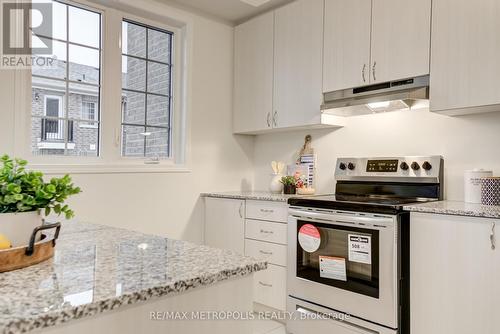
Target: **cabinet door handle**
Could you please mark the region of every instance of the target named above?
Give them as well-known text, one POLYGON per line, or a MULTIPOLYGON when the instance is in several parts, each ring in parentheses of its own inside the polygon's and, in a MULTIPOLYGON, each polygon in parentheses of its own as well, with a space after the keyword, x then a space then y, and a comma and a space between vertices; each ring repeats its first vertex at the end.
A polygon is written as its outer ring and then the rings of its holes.
POLYGON ((363 82, 366 82, 366 74, 365 76, 366 68, 366 64, 363 64, 362 72, 362 76, 363 82))
POLYGON ((261 212, 266 213, 272 213, 275 211, 271 209, 260 209, 261 212))
POLYGON ((269 111, 267 114, 267 126, 270 127, 271 127, 271 122, 270 120, 271 114, 269 111))
POLYGON ((268 284, 261 281, 258 282, 258 283, 263 286, 266 287, 272 287, 273 285, 272 284, 268 284))
POLYGON ((274 111, 273 118, 273 123, 274 127, 277 127, 277 118, 278 112, 276 111, 274 111))
POLYGON ((273 231, 265 230, 261 229, 260 232, 260 233, 269 234, 273 234, 274 232, 273 231))
POLYGON ((261 250, 259 250, 260 253, 266 255, 272 255, 273 253, 272 252, 268 252, 261 250))
POLYGON ((376 61, 374 61, 372 69, 372 74, 374 81, 378 80, 376 78, 376 61))
POLYGON ((491 250, 495 250, 496 246, 495 233, 495 224, 493 221, 490 235, 491 250))
POLYGON ((243 207, 243 203, 244 202, 240 203, 240 206, 238 211, 239 213, 240 218, 243 218, 243 214, 242 211, 243 207))

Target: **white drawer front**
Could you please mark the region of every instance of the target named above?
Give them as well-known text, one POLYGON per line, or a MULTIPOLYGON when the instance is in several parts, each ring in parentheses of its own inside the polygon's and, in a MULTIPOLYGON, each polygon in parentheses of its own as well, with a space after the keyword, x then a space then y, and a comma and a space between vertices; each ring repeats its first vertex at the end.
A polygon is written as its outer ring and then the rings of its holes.
POLYGON ((282 222, 286 223, 288 215, 288 204, 280 202, 246 200, 246 218, 271 221, 282 222))
POLYGON ((262 221, 247 219, 245 227, 245 237, 251 239, 257 240, 277 243, 285 245, 287 244, 287 224, 262 221))
POLYGON ((267 270, 256 272, 254 276, 254 301, 279 310, 285 310, 286 306, 286 268, 279 266, 269 264, 267 270))
POLYGON ((286 260, 287 246, 272 243, 246 239, 245 242, 245 255, 259 259, 265 260, 272 264, 286 266, 286 260))

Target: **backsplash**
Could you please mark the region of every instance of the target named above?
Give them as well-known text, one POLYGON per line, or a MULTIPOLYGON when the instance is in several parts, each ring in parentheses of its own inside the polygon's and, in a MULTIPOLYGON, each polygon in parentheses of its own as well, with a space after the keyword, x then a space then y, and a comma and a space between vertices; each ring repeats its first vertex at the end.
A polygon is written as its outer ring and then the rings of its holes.
POLYGON ((306 134, 311 134, 313 138, 312 145, 317 155, 316 186, 317 193, 332 193, 334 188, 333 173, 337 157, 420 155, 443 155, 445 162, 445 198, 452 200, 463 200, 464 170, 482 168, 493 170, 495 175, 500 175, 500 113, 494 113, 457 117, 451 117, 432 113, 425 109, 370 115, 347 118, 346 127, 335 130, 298 131, 257 136, 255 143, 255 175, 254 186, 256 190, 266 190, 271 176, 270 160, 281 160, 291 164, 306 134))

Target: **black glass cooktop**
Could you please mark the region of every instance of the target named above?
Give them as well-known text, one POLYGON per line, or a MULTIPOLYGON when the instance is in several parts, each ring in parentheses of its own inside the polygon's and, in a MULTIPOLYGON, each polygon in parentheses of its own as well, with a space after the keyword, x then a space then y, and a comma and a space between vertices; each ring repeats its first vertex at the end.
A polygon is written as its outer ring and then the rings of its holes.
POLYGON ((292 206, 299 206, 315 208, 346 210, 353 211, 374 212, 393 213, 401 210, 405 204, 430 201, 435 199, 421 198, 406 198, 385 196, 367 195, 321 195, 317 196, 311 196, 299 198, 289 198, 288 203, 292 206))

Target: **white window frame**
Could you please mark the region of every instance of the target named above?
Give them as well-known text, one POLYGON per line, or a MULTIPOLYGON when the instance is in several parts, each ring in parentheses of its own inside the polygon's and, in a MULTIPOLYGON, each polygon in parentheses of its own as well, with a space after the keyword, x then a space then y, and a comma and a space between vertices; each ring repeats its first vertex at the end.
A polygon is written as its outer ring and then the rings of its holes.
POLYGON ((189 115, 189 106, 191 70, 189 66, 191 59, 193 22, 190 14, 158 2, 146 0, 139 2, 132 0, 124 0, 110 3, 108 7, 84 0, 64 0, 68 3, 101 13, 102 41, 100 119, 101 125, 99 157, 46 156, 36 156, 31 153, 31 98, 32 94, 31 71, 15 71, 15 96, 16 110, 26 110, 15 115, 15 124, 16 138, 14 153, 29 160, 32 168, 41 170, 48 174, 72 173, 77 174, 138 173, 183 173, 190 172, 190 128, 187 122, 189 115), (121 80, 121 60, 121 23, 123 19, 139 22, 170 31, 174 33, 172 61, 174 68, 172 68, 173 96, 172 100, 171 137, 172 153, 170 159, 161 160, 158 163, 141 158, 121 157, 121 85, 116 82, 121 80))
POLYGON ((97 102, 82 100, 81 102, 82 106, 81 113, 81 119, 84 121, 89 121, 86 123, 80 123, 79 126, 81 128, 98 128, 98 125, 92 122, 93 121, 98 122, 98 115, 99 113, 97 108, 98 102, 97 102), (84 115, 84 104, 94 105, 93 106, 94 112, 94 116, 93 118, 87 117, 89 115, 84 115))

